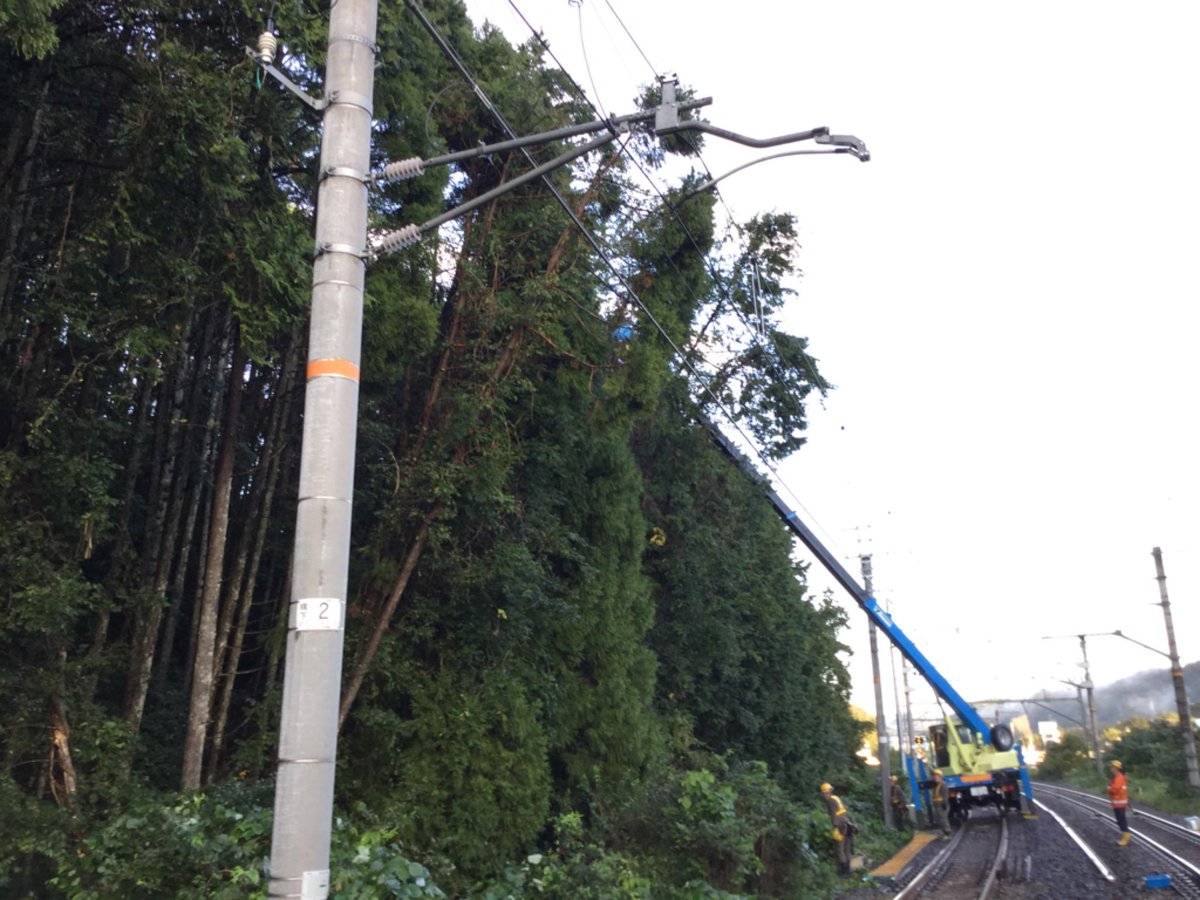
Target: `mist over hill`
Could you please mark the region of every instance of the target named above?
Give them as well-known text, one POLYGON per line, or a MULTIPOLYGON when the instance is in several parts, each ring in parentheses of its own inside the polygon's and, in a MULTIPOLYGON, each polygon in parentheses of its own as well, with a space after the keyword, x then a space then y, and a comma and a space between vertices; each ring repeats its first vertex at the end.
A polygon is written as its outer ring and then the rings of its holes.
MULTIPOLYGON (((1134 717, 1154 718, 1177 710, 1173 683, 1167 667, 1144 671, 1123 679, 1097 687, 1095 691, 1095 706, 1097 721, 1102 727, 1116 724, 1134 717)), ((998 720, 1009 720, 1028 712, 1031 722, 1056 721, 1063 730, 1079 726, 1081 715, 1080 703, 1075 700, 1037 700, 1042 696, 1060 698, 1071 689, 1060 685, 1045 689, 1023 705, 1010 704, 999 706, 999 717, 985 704, 981 710, 986 716, 998 720)), ((1189 705, 1193 718, 1200 712, 1200 661, 1184 665, 1184 679, 1189 705)))

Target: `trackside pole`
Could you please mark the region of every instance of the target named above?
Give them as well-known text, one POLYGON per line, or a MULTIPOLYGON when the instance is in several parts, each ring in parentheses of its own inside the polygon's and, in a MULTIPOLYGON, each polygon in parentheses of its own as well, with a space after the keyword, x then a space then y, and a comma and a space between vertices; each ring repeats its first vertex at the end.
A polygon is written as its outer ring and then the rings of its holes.
MULTIPOLYGON (((873 673, 874 696, 876 707, 876 722, 880 768, 880 782, 883 819, 886 827, 890 828, 894 826, 890 796, 891 783, 890 746, 882 693, 876 623, 868 617, 869 631, 869 642, 873 673)), ((865 592, 870 596, 873 590, 871 556, 867 554, 860 557, 865 592)))
POLYGON ((1193 729, 1181 662, 1177 646, 1166 585, 1166 579, 1161 549, 1155 546, 1152 551, 1160 594, 1160 605, 1163 610, 1168 640, 1169 657, 1173 685, 1175 692, 1189 783, 1194 787, 1200 787, 1200 768, 1198 764, 1193 729))
POLYGON ((366 177, 369 171, 377 10, 377 0, 339 0, 331 5, 318 197, 306 394, 291 597, 288 626, 268 896, 322 900, 328 896, 333 794, 349 554, 351 508, 359 384, 367 215, 366 177))

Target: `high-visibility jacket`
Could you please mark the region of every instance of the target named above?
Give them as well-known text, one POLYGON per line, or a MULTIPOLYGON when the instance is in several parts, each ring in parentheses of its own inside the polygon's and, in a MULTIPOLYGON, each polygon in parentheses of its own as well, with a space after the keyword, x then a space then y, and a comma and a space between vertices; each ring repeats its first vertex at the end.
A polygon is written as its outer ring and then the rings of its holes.
POLYGON ((945 782, 941 781, 935 780, 933 787, 931 800, 934 805, 944 805, 948 800, 945 782))
POLYGON ((1114 809, 1122 809, 1128 807, 1128 781, 1124 773, 1120 771, 1116 771, 1109 783, 1107 789, 1111 799, 1111 804, 1114 809))
POLYGON ((835 832, 842 834, 846 833, 849 829, 850 825, 846 809, 837 795, 830 794, 825 797, 825 801, 828 813, 835 832))

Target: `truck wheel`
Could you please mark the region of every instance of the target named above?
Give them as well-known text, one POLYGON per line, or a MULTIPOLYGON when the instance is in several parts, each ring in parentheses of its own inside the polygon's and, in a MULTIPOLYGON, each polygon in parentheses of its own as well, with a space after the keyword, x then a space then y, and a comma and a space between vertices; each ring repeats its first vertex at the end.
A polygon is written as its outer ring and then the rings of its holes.
POLYGON ((997 751, 1001 752, 1005 752, 1013 748, 1014 741, 1012 731, 1008 726, 1000 724, 992 727, 991 736, 991 742, 997 751))

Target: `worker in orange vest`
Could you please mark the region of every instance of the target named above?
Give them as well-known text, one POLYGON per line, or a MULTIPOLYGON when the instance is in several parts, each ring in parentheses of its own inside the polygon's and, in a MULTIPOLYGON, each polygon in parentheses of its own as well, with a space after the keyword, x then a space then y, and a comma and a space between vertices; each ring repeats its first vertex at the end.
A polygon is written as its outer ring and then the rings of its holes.
POLYGON ((1112 774, 1107 789, 1117 824, 1122 833, 1118 842, 1118 846, 1126 846, 1130 843, 1131 837, 1127 822, 1127 810, 1129 805, 1128 792, 1128 780, 1124 772, 1122 763, 1118 760, 1113 760, 1110 764, 1112 774))

